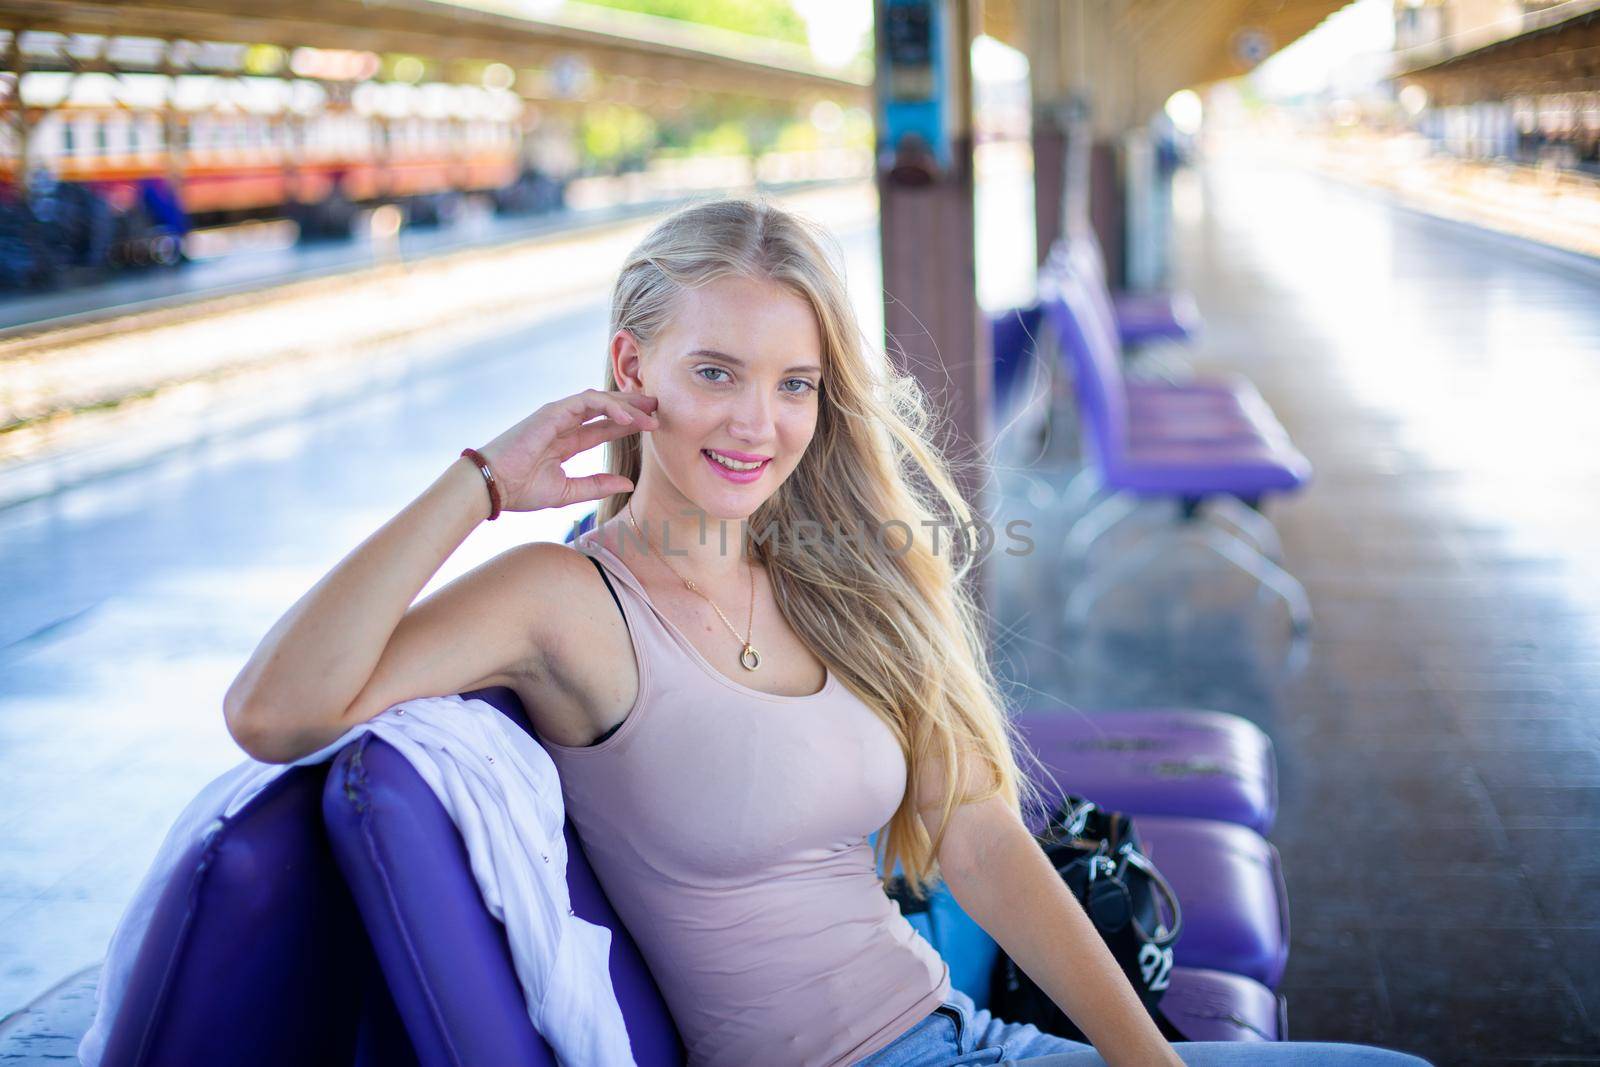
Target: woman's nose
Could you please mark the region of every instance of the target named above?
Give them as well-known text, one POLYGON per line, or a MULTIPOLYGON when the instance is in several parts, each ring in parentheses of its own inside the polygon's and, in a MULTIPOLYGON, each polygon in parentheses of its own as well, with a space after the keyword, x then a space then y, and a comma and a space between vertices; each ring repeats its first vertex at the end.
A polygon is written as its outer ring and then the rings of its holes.
POLYGON ((742 441, 755 445, 760 445, 771 441, 775 431, 776 404, 774 398, 768 396, 762 389, 750 389, 743 392, 737 402, 736 410, 729 424, 730 434, 742 441))

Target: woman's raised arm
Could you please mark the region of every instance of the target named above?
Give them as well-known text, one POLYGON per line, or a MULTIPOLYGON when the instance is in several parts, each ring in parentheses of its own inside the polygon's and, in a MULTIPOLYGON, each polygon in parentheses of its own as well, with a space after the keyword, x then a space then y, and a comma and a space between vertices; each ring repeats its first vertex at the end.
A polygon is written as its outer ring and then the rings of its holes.
MULTIPOLYGON (((411 607, 418 593, 490 510, 483 474, 465 456, 450 465, 424 492, 359 545, 292 606, 268 632, 225 694, 224 713, 231 735, 251 757, 286 764, 318 750, 356 724, 407 698, 449 694, 502 682, 537 654, 538 622, 555 616, 539 589, 529 587, 540 552, 559 546, 522 545, 502 553, 411 607)), ((654 427, 655 398, 635 392, 589 390, 542 407, 481 450, 496 475, 504 511, 534 511, 631 490, 628 479, 606 473, 568 479, 560 462, 605 441, 654 427)))

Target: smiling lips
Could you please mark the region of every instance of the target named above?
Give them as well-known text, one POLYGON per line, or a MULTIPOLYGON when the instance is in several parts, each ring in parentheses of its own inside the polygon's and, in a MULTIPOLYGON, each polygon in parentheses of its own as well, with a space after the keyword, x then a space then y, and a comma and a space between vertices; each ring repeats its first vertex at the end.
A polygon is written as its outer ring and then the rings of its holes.
POLYGON ((763 457, 751 456, 747 459, 742 458, 750 454, 738 453, 730 453, 706 449, 701 454, 716 473, 729 480, 739 483, 748 483, 757 480, 764 471, 771 457, 763 457))

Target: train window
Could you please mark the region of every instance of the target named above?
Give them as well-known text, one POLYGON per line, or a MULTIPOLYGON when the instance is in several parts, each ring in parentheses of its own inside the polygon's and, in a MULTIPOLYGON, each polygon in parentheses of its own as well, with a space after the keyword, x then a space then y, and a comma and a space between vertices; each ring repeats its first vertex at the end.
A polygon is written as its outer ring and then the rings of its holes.
POLYGON ((109 132, 105 123, 91 121, 94 131, 96 150, 99 155, 106 155, 109 151, 109 132))

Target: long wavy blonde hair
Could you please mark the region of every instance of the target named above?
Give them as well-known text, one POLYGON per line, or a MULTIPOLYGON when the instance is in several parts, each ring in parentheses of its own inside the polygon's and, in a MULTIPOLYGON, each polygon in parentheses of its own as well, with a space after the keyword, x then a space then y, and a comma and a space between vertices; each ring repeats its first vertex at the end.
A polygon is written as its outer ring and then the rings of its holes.
MULTIPOLYGON (((816 432, 798 466, 747 523, 746 550, 767 569, 783 617, 812 651, 891 728, 907 761, 907 791, 877 839, 877 858, 886 877, 899 865, 911 893, 921 897, 938 882, 937 854, 956 806, 1000 794, 1015 811, 1039 796, 1015 760, 1019 745, 988 660, 982 612, 964 580, 977 558, 973 516, 955 481, 950 463, 933 442, 932 410, 916 380, 871 357, 849 299, 838 245, 821 228, 761 200, 723 199, 690 205, 662 221, 630 253, 614 286, 608 338, 625 329, 645 351, 672 317, 680 292, 731 276, 776 282, 808 301, 821 328, 823 367, 816 432), (940 830, 930 839, 917 811, 920 767, 942 767, 940 830), (804 551, 797 523, 819 524, 822 531, 869 531, 862 537, 830 537, 827 551, 804 551)), ((637 483, 641 469, 641 439, 635 434, 608 444, 607 469, 637 483)), ((597 519, 603 524, 624 509, 629 493, 604 498, 597 519)), ((604 388, 619 388, 608 360, 604 388)))

